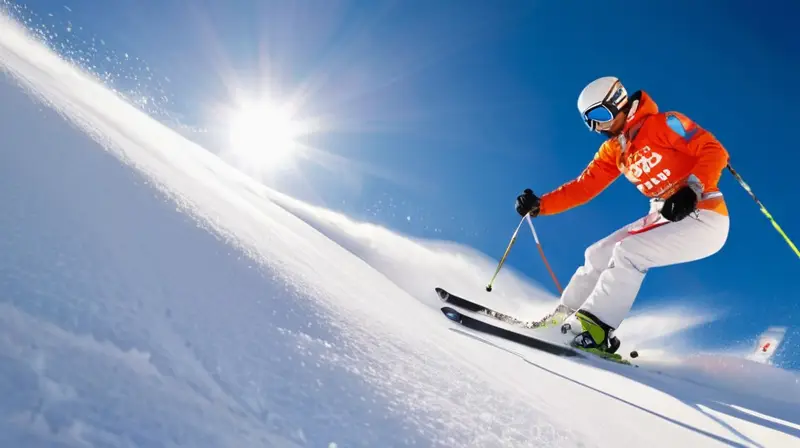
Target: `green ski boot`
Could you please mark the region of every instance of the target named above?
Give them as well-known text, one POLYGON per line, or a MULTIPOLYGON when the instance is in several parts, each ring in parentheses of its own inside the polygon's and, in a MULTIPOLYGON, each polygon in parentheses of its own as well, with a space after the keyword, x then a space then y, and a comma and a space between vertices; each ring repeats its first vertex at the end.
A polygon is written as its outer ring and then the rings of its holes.
POLYGON ((575 338, 571 341, 571 346, 594 354, 605 359, 626 364, 631 364, 616 353, 621 344, 618 338, 613 335, 613 328, 604 323, 590 312, 584 310, 580 310, 568 318, 561 327, 561 332, 566 335, 568 331, 576 334, 575 338))

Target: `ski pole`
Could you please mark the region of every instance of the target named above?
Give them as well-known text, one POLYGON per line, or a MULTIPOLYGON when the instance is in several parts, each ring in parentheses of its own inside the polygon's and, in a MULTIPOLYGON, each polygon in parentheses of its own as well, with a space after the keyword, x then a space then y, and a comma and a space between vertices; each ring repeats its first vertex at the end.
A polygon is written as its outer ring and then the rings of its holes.
POLYGON ((526 219, 529 225, 531 230, 539 252, 549 273, 551 276, 559 292, 559 294, 563 294, 563 290, 556 277, 545 255, 537 234, 530 218, 530 215, 526 215, 526 219))
POLYGON ((495 280, 509 253, 517 238, 518 233, 525 219, 524 217, 518 225, 512 236, 510 241, 505 252, 500 260, 495 272, 490 281, 486 287, 486 292, 491 292, 493 283, 495 280))
POLYGON ((728 169, 734 177, 760 208, 761 212, 767 217, 773 226, 786 242, 798 257, 800 257, 800 251, 778 224, 760 201, 755 195, 749 186, 737 172, 733 168, 729 163, 727 166, 728 169))

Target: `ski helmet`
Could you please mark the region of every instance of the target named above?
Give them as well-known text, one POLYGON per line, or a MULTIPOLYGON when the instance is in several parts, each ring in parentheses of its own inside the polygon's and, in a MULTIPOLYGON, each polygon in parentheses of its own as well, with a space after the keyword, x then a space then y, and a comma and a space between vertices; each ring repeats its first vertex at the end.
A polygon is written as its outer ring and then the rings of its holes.
POLYGON ((628 93, 618 78, 611 76, 605 76, 597 79, 588 84, 579 95, 577 105, 586 125, 591 130, 597 132, 608 131, 612 122, 617 115, 628 102, 628 93))

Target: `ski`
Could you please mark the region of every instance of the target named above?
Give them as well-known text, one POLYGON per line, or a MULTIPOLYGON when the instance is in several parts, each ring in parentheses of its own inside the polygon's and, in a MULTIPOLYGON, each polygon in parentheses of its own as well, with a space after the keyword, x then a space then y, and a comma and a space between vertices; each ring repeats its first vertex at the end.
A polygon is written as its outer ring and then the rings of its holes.
POLYGON ((477 332, 497 337, 531 348, 562 357, 589 359, 593 356, 597 358, 619 364, 637 367, 618 355, 609 354, 598 350, 586 349, 553 343, 491 324, 470 316, 451 307, 446 306, 441 308, 442 313, 451 321, 477 332))
POLYGON ((439 286, 434 289, 441 300, 458 308, 461 308, 473 312, 486 315, 493 318, 509 324, 526 328, 536 328, 532 322, 521 320, 513 316, 492 309, 480 304, 451 293, 439 286))
POLYGON ((444 306, 440 309, 446 317, 452 321, 478 332, 488 334, 552 354, 567 357, 585 357, 583 354, 569 347, 552 343, 490 324, 462 313, 451 307, 444 306))
MULTIPOLYGON (((529 321, 524 321, 510 315, 502 313, 472 301, 451 293, 440 287, 436 287, 435 290, 440 299, 454 307, 442 307, 441 310, 450 320, 461 324, 476 331, 506 339, 524 345, 558 355, 552 350, 569 352, 573 355, 560 355, 585 357, 584 353, 609 361, 621 364, 634 365, 617 354, 610 354, 600 350, 566 346, 552 343, 479 320, 455 309, 460 308, 466 311, 490 317, 506 324, 518 327, 522 329, 531 330, 542 327, 542 325, 529 321)), ((630 358, 638 358, 638 351, 631 351, 630 358)))

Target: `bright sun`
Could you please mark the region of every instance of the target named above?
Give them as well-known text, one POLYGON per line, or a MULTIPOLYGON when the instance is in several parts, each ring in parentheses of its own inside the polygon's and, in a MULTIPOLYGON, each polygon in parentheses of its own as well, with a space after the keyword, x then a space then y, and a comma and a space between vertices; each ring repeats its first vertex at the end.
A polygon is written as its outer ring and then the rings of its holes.
POLYGON ((292 119, 291 114, 282 108, 266 104, 248 105, 237 110, 232 114, 229 125, 229 151, 237 159, 250 167, 261 172, 279 167, 288 161, 299 146, 296 140, 305 133, 300 124, 292 119))

